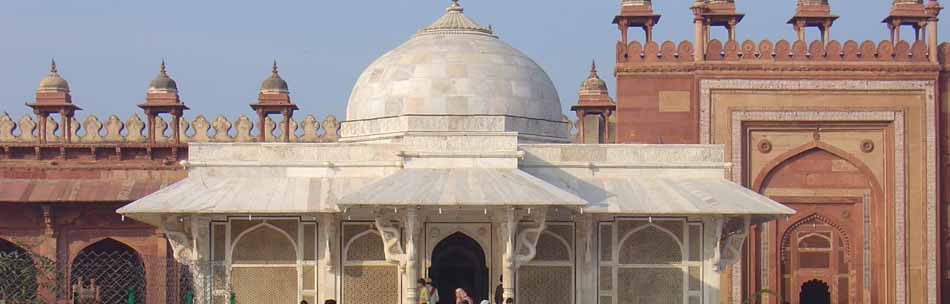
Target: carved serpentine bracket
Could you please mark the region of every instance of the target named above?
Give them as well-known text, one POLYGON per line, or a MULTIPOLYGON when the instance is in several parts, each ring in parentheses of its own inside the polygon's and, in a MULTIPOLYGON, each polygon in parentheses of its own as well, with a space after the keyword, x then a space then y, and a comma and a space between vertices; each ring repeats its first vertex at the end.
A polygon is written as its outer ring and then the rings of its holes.
POLYGON ((333 270, 336 263, 336 258, 334 255, 333 240, 337 234, 337 229, 338 221, 333 214, 321 214, 319 225, 321 229, 319 240, 322 240, 324 244, 321 250, 322 250, 321 261, 326 271, 333 270))
POLYGON ((518 234, 517 239, 517 245, 514 257, 515 269, 519 268, 523 264, 532 261, 537 253, 536 248, 540 236, 542 232, 546 227, 546 208, 542 208, 538 211, 538 215, 535 221, 535 226, 522 229, 518 234))
POLYGON ((384 244, 384 250, 386 261, 392 263, 403 266, 407 260, 407 256, 404 251, 401 242, 400 231, 397 223, 393 223, 391 218, 385 217, 377 213, 374 220, 376 227, 379 231, 384 244))
POLYGON ((717 231, 719 234, 719 241, 716 260, 717 270, 721 271, 726 267, 736 264, 741 258, 741 252, 742 246, 749 233, 751 220, 751 216, 745 216, 741 218, 730 218, 721 220, 717 222, 717 231))
POLYGON ((210 232, 210 219, 201 217, 162 216, 161 228, 172 247, 174 257, 176 261, 187 266, 192 276, 193 287, 196 299, 210 299, 201 285, 205 282, 211 272, 210 265, 201 264, 207 261, 205 252, 198 245, 202 243, 207 243, 210 232))
POLYGON ((193 239, 191 237, 191 230, 189 226, 180 221, 178 216, 163 216, 161 229, 172 247, 174 260, 187 264, 189 262, 194 260, 195 255, 193 243, 193 239))
POLYGON ((585 262, 589 263, 593 262, 593 241, 595 237, 595 232, 597 230, 594 224, 593 218, 589 215, 584 215, 577 218, 576 219, 578 230, 578 235, 584 235, 584 249, 583 254, 585 262))

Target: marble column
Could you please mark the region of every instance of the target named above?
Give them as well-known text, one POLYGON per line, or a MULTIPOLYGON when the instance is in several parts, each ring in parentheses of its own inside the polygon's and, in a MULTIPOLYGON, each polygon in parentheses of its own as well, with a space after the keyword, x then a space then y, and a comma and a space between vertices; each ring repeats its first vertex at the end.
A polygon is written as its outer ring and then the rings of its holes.
POLYGON ((406 257, 405 262, 405 279, 404 283, 405 289, 405 295, 404 304, 418 304, 418 290, 416 282, 419 278, 419 259, 416 241, 420 231, 420 225, 418 215, 418 210, 415 206, 406 209, 405 231, 406 235, 405 248, 406 257))
POLYGON ((318 271, 319 275, 318 292, 318 303, 323 303, 327 300, 338 300, 337 285, 341 273, 339 266, 338 257, 335 253, 339 247, 338 240, 339 240, 338 229, 339 222, 334 214, 322 214, 319 219, 318 251, 319 255, 318 271))
POLYGON ((502 259, 502 270, 503 280, 502 284, 503 292, 503 299, 515 298, 514 280, 516 280, 515 273, 515 253, 517 225, 518 222, 516 217, 514 208, 509 208, 505 211, 504 220, 502 226, 504 245, 504 253, 502 259))

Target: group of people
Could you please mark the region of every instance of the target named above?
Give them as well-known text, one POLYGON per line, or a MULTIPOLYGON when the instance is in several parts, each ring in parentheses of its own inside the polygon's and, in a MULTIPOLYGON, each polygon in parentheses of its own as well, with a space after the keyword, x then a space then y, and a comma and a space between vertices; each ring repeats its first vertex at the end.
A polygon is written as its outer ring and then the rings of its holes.
MULTIPOLYGON (((416 282, 419 289, 419 304, 440 304, 438 290, 433 286, 431 282, 424 279, 420 279, 416 282)), ((457 288, 455 291, 455 304, 476 304, 463 288, 457 288)), ((500 283, 496 289, 495 302, 494 304, 514 304, 514 300, 510 298, 507 299, 502 303, 502 287, 500 283)), ((337 304, 336 300, 328 300, 323 304, 337 304)), ((490 304, 488 300, 483 300, 478 304, 490 304)), ((306 301, 301 301, 300 304, 310 304, 306 301)))
MULTIPOLYGON (((437 289, 433 287, 432 282, 425 279, 420 279, 416 282, 419 289, 419 304, 440 304, 439 293, 437 289)), ((458 288, 454 290, 455 298, 455 304, 476 304, 463 288, 458 288)), ((502 303, 502 298, 501 291, 502 287, 500 283, 496 289, 495 304, 514 304, 513 299, 509 298, 502 303)), ((490 304, 488 300, 483 300, 478 304, 490 304)), ((448 304, 443 302, 442 304, 448 304)))

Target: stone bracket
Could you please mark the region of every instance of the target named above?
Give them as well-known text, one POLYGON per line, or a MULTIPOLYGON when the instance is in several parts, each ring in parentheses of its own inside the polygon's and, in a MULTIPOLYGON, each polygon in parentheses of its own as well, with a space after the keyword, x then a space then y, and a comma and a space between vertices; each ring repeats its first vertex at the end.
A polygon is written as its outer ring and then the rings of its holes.
POLYGON ((736 264, 742 258, 742 246, 746 239, 749 233, 751 220, 751 216, 747 216, 740 218, 723 219, 717 223, 717 232, 720 234, 718 248, 716 265, 718 270, 721 271, 726 267, 736 264))
POLYGON ((164 216, 161 229, 172 247, 174 259, 185 264, 185 262, 192 261, 196 255, 193 244, 193 239, 191 236, 191 232, 188 226, 180 222, 178 216, 164 216))
POLYGON ((379 231, 384 244, 384 251, 387 263, 388 262, 400 265, 404 265, 406 261, 407 256, 404 251, 401 243, 400 230, 398 226, 390 221, 390 218, 384 217, 377 213, 374 220, 376 227, 379 231))
POLYGON ((517 244, 514 256, 513 257, 516 270, 522 265, 533 260, 537 252, 537 243, 542 232, 546 227, 546 209, 542 208, 538 213, 539 214, 535 220, 536 224, 534 227, 529 227, 524 229, 517 234, 517 244))

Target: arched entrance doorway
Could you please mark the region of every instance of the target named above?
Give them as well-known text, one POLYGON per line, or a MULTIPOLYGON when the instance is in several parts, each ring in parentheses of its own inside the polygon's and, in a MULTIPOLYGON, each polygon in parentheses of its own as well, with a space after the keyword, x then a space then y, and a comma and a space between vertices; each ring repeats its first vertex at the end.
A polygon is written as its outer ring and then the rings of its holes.
POLYGON ((831 304, 831 296, 829 286, 824 282, 817 280, 811 280, 802 284, 800 295, 800 303, 805 304, 831 304))
POLYGON ((81 284, 86 287, 94 287, 100 289, 98 303, 109 304, 128 303, 129 293, 134 293, 135 303, 145 303, 146 295, 146 275, 143 261, 137 252, 128 246, 113 239, 108 238, 97 242, 80 251, 72 261, 70 273, 70 285, 81 284))
POLYGON ((459 288, 465 289, 476 303, 488 298, 488 270, 484 251, 477 241, 460 232, 456 232, 439 242, 433 249, 431 259, 432 265, 429 271, 429 275, 438 291, 441 302, 454 302, 454 289, 459 288))

